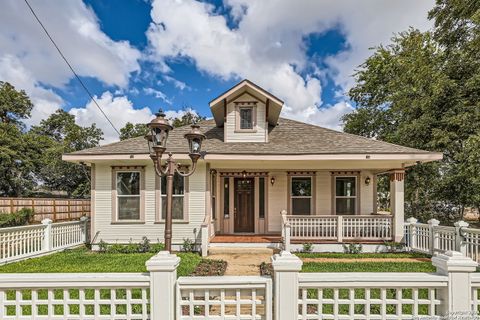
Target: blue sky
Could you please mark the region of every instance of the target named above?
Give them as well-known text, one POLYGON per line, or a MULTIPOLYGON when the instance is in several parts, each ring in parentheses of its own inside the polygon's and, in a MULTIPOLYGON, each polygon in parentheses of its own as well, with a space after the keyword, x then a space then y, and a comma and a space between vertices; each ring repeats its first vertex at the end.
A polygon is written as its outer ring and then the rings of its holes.
MULTIPOLYGON (((173 117, 189 107, 204 116, 210 116, 208 101, 232 86, 243 78, 248 78, 286 101, 283 116, 341 130, 340 116, 355 109, 345 93, 353 84, 353 71, 370 53, 369 48, 387 42, 394 32, 399 32, 412 26, 425 30, 431 26, 425 15, 434 2, 368 0, 363 2, 344 0, 302 1, 234 0, 199 2, 192 0, 140 0, 118 1, 96 0, 75 0, 60 2, 53 0, 31 0, 31 4, 67 57, 118 129, 128 122, 146 122, 159 107, 169 111, 173 117)), ((0 80, 8 81, 29 94, 36 105, 31 119, 27 120, 28 125, 36 124, 60 107, 75 115, 77 123, 84 125, 94 123, 104 130, 106 143, 118 138, 54 50, 38 26, 22 1, 7 0, 0 15, 0 80)))

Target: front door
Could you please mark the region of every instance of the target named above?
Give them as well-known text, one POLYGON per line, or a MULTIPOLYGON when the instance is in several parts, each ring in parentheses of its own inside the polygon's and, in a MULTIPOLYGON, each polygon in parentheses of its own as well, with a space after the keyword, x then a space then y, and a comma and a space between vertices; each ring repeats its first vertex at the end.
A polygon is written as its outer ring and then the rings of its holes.
POLYGON ((234 232, 254 232, 254 178, 234 178, 234 192, 235 196, 234 201, 234 232))

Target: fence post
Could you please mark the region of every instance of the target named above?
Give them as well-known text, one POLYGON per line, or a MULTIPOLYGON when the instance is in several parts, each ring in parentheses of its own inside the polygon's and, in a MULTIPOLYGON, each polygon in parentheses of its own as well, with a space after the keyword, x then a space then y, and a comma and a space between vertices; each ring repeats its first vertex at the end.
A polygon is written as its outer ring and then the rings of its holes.
POLYGON ((291 250, 291 231, 291 227, 290 223, 287 222, 284 226, 285 239, 284 240, 284 250, 290 252, 291 250))
POLYGON ((80 217, 80 222, 82 222, 83 223, 82 228, 82 238, 84 243, 87 243, 89 238, 88 235, 88 222, 89 218, 85 216, 81 216, 83 217, 80 217))
POLYGON ((52 236, 51 232, 52 228, 52 220, 48 218, 44 219, 40 222, 44 225, 44 235, 42 247, 43 251, 48 252, 52 250, 52 236))
POLYGON ((411 217, 407 219, 408 229, 408 233, 406 239, 406 245, 409 246, 410 250, 412 250, 416 249, 417 245, 416 240, 416 223, 419 221, 415 218, 411 217))
POLYGON ((454 223, 455 229, 455 251, 459 251, 460 252, 464 255, 466 256, 467 254, 467 249, 464 243, 463 242, 463 237, 461 234, 461 228, 467 228, 470 224, 464 221, 458 221, 454 223))
POLYGON ((342 243, 343 241, 343 216, 339 215, 337 217, 337 242, 342 243))
POLYGON ((271 259, 274 273, 274 310, 275 320, 286 320, 297 319, 298 315, 298 303, 299 289, 298 274, 302 267, 303 262, 296 256, 287 251, 283 251, 279 254, 275 254, 271 259))
POLYGON ((448 286, 439 291, 440 297, 439 297, 442 302, 440 311, 443 316, 455 313, 466 313, 471 311, 472 296, 471 281, 472 283, 471 274, 476 271, 477 263, 470 258, 465 257, 462 253, 454 251, 449 251, 432 258, 432 263, 437 269, 437 273, 439 274, 448 276, 448 286))
POLYGON ((427 222, 429 226, 429 246, 430 254, 433 255, 435 251, 436 248, 438 248, 438 244, 437 242, 438 240, 436 236, 435 235, 435 228, 437 225, 438 227, 440 222, 436 219, 431 219, 427 221, 427 222))
POLYGON ((201 227, 201 251, 202 257, 206 257, 208 255, 209 237, 209 231, 208 224, 204 223, 201 227))
POLYGON ((173 254, 171 254, 167 251, 161 251, 146 262, 146 267, 150 274, 150 320, 174 320, 176 313, 175 284, 176 286, 177 273, 176 269, 180 262, 180 258, 173 254))

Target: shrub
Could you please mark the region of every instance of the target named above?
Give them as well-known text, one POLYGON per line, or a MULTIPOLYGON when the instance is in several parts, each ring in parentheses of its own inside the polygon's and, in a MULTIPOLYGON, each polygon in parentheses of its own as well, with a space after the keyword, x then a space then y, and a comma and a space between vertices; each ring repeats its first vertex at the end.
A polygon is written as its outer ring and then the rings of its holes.
POLYGON ((150 240, 145 236, 143 236, 142 239, 138 245, 138 247, 137 249, 139 253, 145 253, 150 252, 151 248, 150 240))
POLYGON ((117 243, 113 244, 107 244, 102 240, 98 245, 102 244, 105 252, 115 254, 119 254, 119 253, 123 254, 144 253, 157 253, 165 248, 163 243, 150 244, 152 243, 150 241, 145 235, 139 243, 133 243, 131 238, 128 244, 121 244, 117 243))
POLYGON ((361 244, 351 243, 347 244, 343 244, 344 253, 353 254, 357 254, 362 253, 363 248, 361 244))
POLYGON ((20 210, 13 213, 5 214, 0 214, 0 227, 10 227, 21 226, 27 224, 33 216, 34 214, 33 210, 28 208, 24 208, 20 210))
POLYGON ((192 240, 188 238, 184 238, 182 246, 182 251, 187 252, 194 252, 195 250, 195 242, 192 240))
POLYGON ((384 242, 384 244, 387 250, 387 252, 393 253, 402 252, 404 251, 404 244, 399 242, 395 242, 391 241, 393 242, 384 242))
POLYGON ((108 245, 106 242, 101 239, 99 243, 98 244, 98 251, 101 253, 105 253, 107 251, 108 245))
POLYGON ((302 246, 302 252, 305 253, 311 253, 313 250, 313 244, 311 243, 304 243, 302 246))
POLYGON ((151 244, 150 247, 150 251, 148 252, 153 253, 157 253, 164 250, 165 248, 164 244, 162 243, 154 243, 156 244, 151 244))

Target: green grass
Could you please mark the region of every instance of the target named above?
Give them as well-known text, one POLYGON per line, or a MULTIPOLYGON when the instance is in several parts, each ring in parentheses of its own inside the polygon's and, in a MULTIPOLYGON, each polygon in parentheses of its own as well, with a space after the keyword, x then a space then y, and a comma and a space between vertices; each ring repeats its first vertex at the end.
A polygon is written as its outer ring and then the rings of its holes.
MULTIPOLYGON (((119 272, 146 272, 145 262, 153 256, 153 253, 133 253, 129 254, 111 253, 99 253, 90 251, 85 248, 79 248, 49 255, 0 266, 0 273, 78 273, 119 272)), ((202 259, 197 253, 178 253, 177 255, 182 259, 177 270, 177 276, 188 276, 193 272, 202 259)))
POLYGON ((435 272, 436 268, 429 262, 348 262, 344 263, 332 262, 307 262, 303 264, 302 272, 435 272))
POLYGON ((296 253, 297 256, 301 258, 324 258, 347 259, 353 259, 374 258, 430 258, 430 256, 422 253, 362 253, 358 254, 344 253, 296 253))

